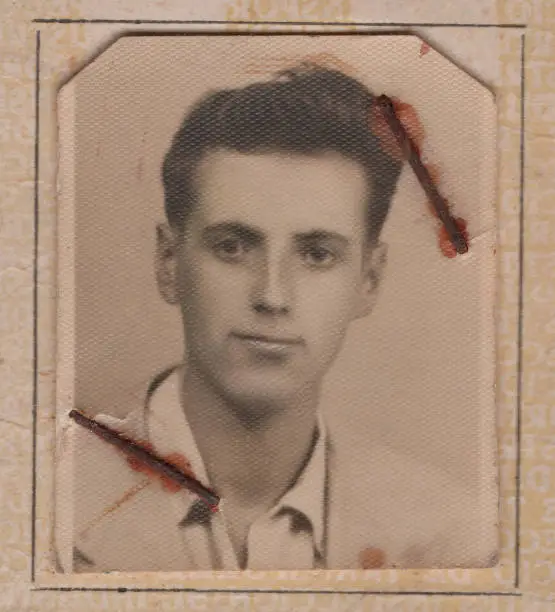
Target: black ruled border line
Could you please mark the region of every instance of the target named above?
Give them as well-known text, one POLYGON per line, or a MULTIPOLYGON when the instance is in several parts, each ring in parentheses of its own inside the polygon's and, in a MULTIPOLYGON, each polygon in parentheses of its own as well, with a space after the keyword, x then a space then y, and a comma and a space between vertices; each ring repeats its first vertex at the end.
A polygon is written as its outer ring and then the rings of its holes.
POLYGON ((33 253, 33 342, 32 351, 33 373, 32 398, 32 497, 31 520, 31 582, 35 583, 36 537, 36 500, 37 478, 37 421, 38 399, 38 256, 39 234, 39 169, 40 113, 40 65, 41 43, 41 31, 37 30, 35 36, 35 131, 34 154, 34 230, 33 253))
POLYGON ((504 24, 482 23, 436 23, 390 22, 359 22, 347 21, 343 22, 307 21, 260 21, 238 20, 166 20, 144 19, 82 19, 60 18, 34 18, 33 23, 46 24, 50 23, 61 24, 122 24, 139 25, 143 24, 210 25, 258 25, 315 26, 350 27, 355 26, 396 27, 436 27, 473 28, 497 28, 506 29, 527 27, 525 23, 510 23, 504 24))
POLYGON ((519 242, 518 251, 519 255, 518 304, 517 360, 516 422, 516 462, 515 485, 515 574, 514 589, 520 589, 520 571, 521 483, 522 413, 523 363, 524 300, 524 230, 525 222, 524 218, 525 170, 525 101, 526 83, 525 78, 526 36, 524 32, 521 37, 520 78, 520 174, 519 197, 519 242))
POLYGON ((522 597, 522 592, 506 592, 502 591, 496 592, 446 591, 391 591, 343 590, 289 589, 248 589, 244 588, 234 589, 225 589, 179 588, 181 587, 169 588, 105 587, 83 587, 63 586, 61 587, 34 587, 32 591, 42 592, 46 591, 71 592, 103 592, 126 593, 146 592, 161 593, 179 593, 183 592, 200 593, 219 593, 242 594, 270 593, 289 594, 326 594, 361 595, 398 596, 402 595, 417 596, 433 596, 456 597, 475 596, 522 597))
MULTIPOLYGON (((466 23, 346 22, 274 21, 153 20, 41 18, 35 18, 31 23, 44 24, 119 24, 139 25, 143 24, 208 25, 258 25, 358 27, 405 27, 409 28, 426 27, 524 29, 521 39, 520 76, 520 173, 519 204, 519 236, 518 257, 519 263, 518 298, 516 432, 515 517, 515 568, 514 591, 406 591, 358 590, 258 589, 170 588, 85 587, 71 586, 32 587, 31 591, 88 592, 177 592, 250 594, 261 593, 309 594, 386 595, 441 596, 482 596, 519 597, 523 594, 518 591, 520 587, 521 479, 522 413, 524 302, 523 286, 524 282, 524 208, 525 122, 525 46, 527 25, 523 23, 491 24, 485 23, 466 23)), ((39 218, 40 85, 41 31, 37 29, 35 41, 35 100, 34 199, 33 338, 32 444, 32 497, 31 520, 31 583, 35 584, 36 572, 36 523, 37 445, 38 373, 38 254, 39 218)))

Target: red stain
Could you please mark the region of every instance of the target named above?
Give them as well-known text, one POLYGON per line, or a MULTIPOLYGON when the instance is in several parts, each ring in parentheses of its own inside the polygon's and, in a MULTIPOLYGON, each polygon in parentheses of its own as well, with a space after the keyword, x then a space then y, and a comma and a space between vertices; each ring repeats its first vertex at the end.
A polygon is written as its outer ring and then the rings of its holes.
POLYGON ((378 548, 369 547, 361 551, 359 555, 359 560, 361 568, 366 570, 371 569, 378 569, 384 567, 386 560, 386 556, 384 551, 378 548))
MULTIPOLYGON (((449 237, 448 233, 445 227, 442 224, 438 231, 439 248, 445 257, 452 258, 456 257, 457 252, 449 237)), ((468 241, 467 222, 461 218, 456 218, 455 222, 458 228, 463 234, 467 243, 468 241)))
MULTIPOLYGON (((373 133, 379 140, 383 150, 389 155, 397 160, 403 160, 403 152, 389 126, 384 116, 382 111, 376 103, 371 106, 369 120, 370 128, 373 133)), ((413 106, 396 98, 391 98, 397 117, 420 153, 425 137, 425 132, 423 126, 417 113, 413 106)))
POLYGON ((430 51, 430 47, 429 44, 423 41, 422 42, 420 47, 419 56, 421 57, 425 55, 430 51))
MULTIPOLYGON (((428 171, 433 182, 433 183, 437 185, 440 181, 441 173, 439 166, 437 164, 427 163, 426 162, 425 166, 428 171)), ((435 213, 435 208, 434 211, 435 213)))
MULTIPOLYGON (((127 456, 127 464, 135 471, 143 473, 151 480, 158 480, 168 492, 175 493, 183 489, 182 487, 174 481, 143 462, 139 459, 133 456, 127 456)), ((191 465, 184 455, 177 453, 171 453, 171 454, 161 457, 167 462, 173 465, 186 474, 194 478, 196 478, 192 470, 191 465)), ((154 450, 152 444, 145 442, 137 442, 140 446, 151 452, 154 450)))
MULTIPOLYGON (((380 108, 375 104, 371 106, 369 122, 371 131, 377 136, 384 151, 392 157, 398 160, 403 160, 403 153, 380 108)), ((418 115, 413 106, 396 98, 392 98, 396 114, 420 154, 425 138, 425 132, 418 115)), ((445 257, 454 258, 457 254, 455 248, 451 242, 443 224, 438 231, 439 248, 445 257)), ((425 165, 434 184, 438 183, 440 179, 440 169, 436 164, 429 163, 425 165)), ((457 218, 455 221, 468 242, 467 225, 464 219, 457 218)), ((437 218, 438 214, 431 202, 427 201, 430 213, 437 218)))
MULTIPOLYGON (((433 183, 437 186, 439 184, 441 175, 440 170, 438 165, 430 163, 426 163, 428 164, 424 164, 429 173, 433 183)), ((436 209, 433 205, 430 200, 426 200, 428 207, 429 212, 435 217, 437 218, 438 214, 436 209)))

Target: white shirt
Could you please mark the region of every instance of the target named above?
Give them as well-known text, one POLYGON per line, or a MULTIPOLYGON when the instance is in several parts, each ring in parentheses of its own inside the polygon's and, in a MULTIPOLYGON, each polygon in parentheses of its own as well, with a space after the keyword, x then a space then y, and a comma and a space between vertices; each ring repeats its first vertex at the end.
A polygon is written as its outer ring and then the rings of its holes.
MULTIPOLYGON (((273 507, 250 526, 247 537, 247 568, 259 570, 272 569, 309 569, 325 567, 326 550, 327 496, 327 435, 323 420, 319 414, 316 440, 311 455, 297 480, 273 507)), ((189 556, 186 566, 201 570, 237 570, 241 569, 233 548, 225 521, 225 498, 222 502, 220 511, 213 513, 204 502, 190 492, 168 498, 173 505, 172 512, 189 556)), ((210 488, 210 484, 205 467, 181 403, 181 383, 180 370, 175 370, 155 388, 146 407, 146 422, 150 441, 159 454, 179 453, 189 461, 196 478, 210 488)))

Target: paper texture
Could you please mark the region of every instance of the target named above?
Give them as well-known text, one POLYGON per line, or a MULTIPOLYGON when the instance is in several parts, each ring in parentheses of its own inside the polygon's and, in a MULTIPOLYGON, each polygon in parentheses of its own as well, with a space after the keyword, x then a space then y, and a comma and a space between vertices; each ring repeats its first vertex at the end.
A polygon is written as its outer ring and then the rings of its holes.
MULTIPOLYGON (((549 610, 552 590, 551 473, 549 400, 553 383, 549 349, 552 343, 552 217, 549 210, 552 186, 549 109, 553 106, 550 79, 554 16, 550 2, 527 3, 517 0, 459 5, 421 2, 409 4, 340 2, 258 2, 212 3, 202 6, 171 2, 129 5, 100 2, 30 2, 18 7, 9 2, 5 12, 8 34, 2 41, 2 89, 6 101, 1 111, 7 127, 3 132, 1 259, 2 313, 1 366, 4 373, 2 439, 7 446, 1 489, 10 492, 2 507, 3 569, 2 609, 120 609, 173 608, 258 610, 419 609, 549 610), (498 197, 499 240, 498 251, 497 392, 501 497, 501 566, 492 571, 382 572, 357 571, 333 573, 262 572, 188 577, 130 579, 124 575, 105 575, 99 580, 63 580, 64 591, 35 590, 30 583, 31 566, 35 566, 35 586, 58 588, 51 579, 53 439, 56 296, 56 236, 57 212, 55 194, 57 149, 56 94, 60 85, 120 34, 132 30, 238 30, 238 24, 144 23, 139 20, 226 20, 335 20, 383 24, 376 29, 395 30, 383 22, 429 24, 403 27, 424 33, 427 39, 493 87, 498 105, 499 192, 498 197), (33 266, 34 138, 36 80, 40 81, 40 98, 37 266, 33 266), (37 437, 32 436, 33 326, 33 272, 37 277, 37 437), (524 344, 521 362, 518 357, 519 260, 519 227, 523 227, 524 344), (525 127, 525 206, 520 220, 521 127, 525 127), (521 125, 521 67, 525 67, 526 122, 521 125), (34 497, 36 502, 35 554, 33 563, 30 513, 34 497), (32 495, 33 438, 37 449, 36 495, 32 495), (516 496, 520 493, 520 532, 515 531, 516 496), (37 30, 40 34, 40 78, 36 79, 37 30), (517 445, 516 430, 519 404, 521 408, 521 445, 517 445), (65 22, 33 23, 33 18, 63 18, 65 22), (251 591, 305 589, 302 594, 251 591), (472 27, 472 23, 511 25, 503 28, 472 27), (243 589, 240 593, 207 592, 214 589, 243 589), (412 595, 413 590, 430 593, 446 591, 450 594, 412 595), (171 592, 141 591, 148 588, 172 588, 171 592), (516 480, 517 459, 521 457, 520 481, 516 480), (123 585, 140 591, 116 592, 123 585), (526 54, 522 65, 521 47, 524 43, 526 54), (524 373, 519 388, 519 365, 524 373), (466 27, 448 27, 456 21, 466 27)), ((271 25, 244 25, 246 30, 263 30, 271 25)))

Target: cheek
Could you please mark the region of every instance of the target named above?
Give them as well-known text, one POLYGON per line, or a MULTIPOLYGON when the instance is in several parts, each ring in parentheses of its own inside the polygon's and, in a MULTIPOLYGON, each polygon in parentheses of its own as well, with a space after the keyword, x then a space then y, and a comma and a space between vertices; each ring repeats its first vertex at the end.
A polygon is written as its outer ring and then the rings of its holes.
POLYGON ((333 273, 320 280, 316 279, 310 282, 304 283, 302 287, 303 314, 314 340, 320 344, 326 338, 332 344, 340 341, 346 329, 353 318, 356 308, 358 292, 358 285, 356 276, 352 274, 333 273))
POLYGON ((180 266, 179 275, 179 287, 181 304, 185 317, 200 322, 204 322, 204 326, 212 328, 223 324, 231 318, 238 307, 238 301, 241 295, 240 287, 241 283, 237 275, 230 274, 224 267, 201 257, 191 258, 180 266))

